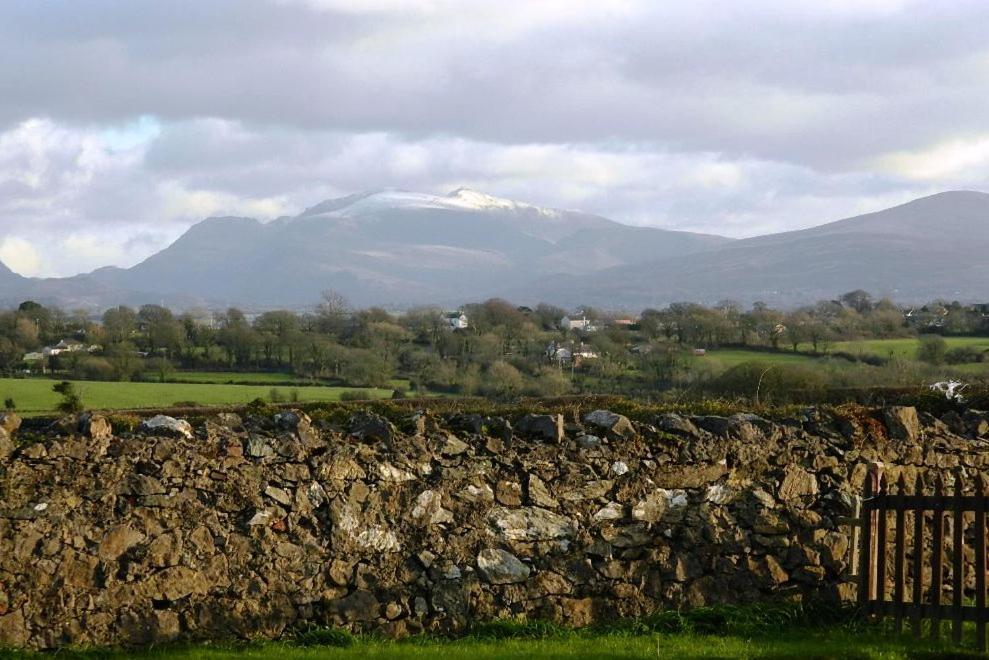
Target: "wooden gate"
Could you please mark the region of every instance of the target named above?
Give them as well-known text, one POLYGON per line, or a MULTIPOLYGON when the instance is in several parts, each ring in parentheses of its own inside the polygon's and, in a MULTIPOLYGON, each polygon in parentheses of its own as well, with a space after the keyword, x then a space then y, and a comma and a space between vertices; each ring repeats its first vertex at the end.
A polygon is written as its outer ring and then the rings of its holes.
POLYGON ((859 585, 859 602, 866 614, 877 617, 892 617, 896 632, 902 632, 905 620, 909 620, 913 635, 921 637, 923 621, 930 621, 930 637, 939 639, 943 622, 950 621, 953 641, 961 643, 963 622, 975 622, 978 650, 987 650, 986 628, 989 617, 986 606, 986 514, 989 504, 982 475, 977 476, 973 495, 964 495, 964 482, 960 474, 955 476, 952 495, 948 493, 940 476, 935 481, 932 494, 928 494, 919 475, 910 493, 902 474, 894 486, 889 487, 881 465, 874 464, 867 479, 860 520, 859 585), (971 549, 973 560, 966 563, 966 543, 971 549), (966 588, 972 594, 965 599, 966 588), (966 575, 973 578, 966 584, 966 575), (946 589, 950 598, 944 598, 946 589))

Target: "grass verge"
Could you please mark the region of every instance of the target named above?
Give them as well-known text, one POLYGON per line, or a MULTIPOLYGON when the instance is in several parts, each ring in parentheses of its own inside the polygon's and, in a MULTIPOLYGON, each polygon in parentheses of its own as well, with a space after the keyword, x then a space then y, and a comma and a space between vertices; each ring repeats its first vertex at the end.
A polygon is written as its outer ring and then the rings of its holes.
MULTIPOLYGON (((893 636, 884 624, 867 625, 851 610, 832 607, 770 604, 744 607, 711 607, 682 612, 665 612, 649 617, 579 630, 574 630, 541 621, 496 621, 478 625, 465 636, 454 639, 420 636, 398 641, 353 636, 340 630, 314 629, 300 632, 292 642, 246 642, 204 645, 160 647, 138 651, 96 649, 59 651, 58 657, 77 660, 129 658, 159 658, 166 660, 244 660, 258 658, 283 658, 287 660, 323 660, 367 658, 474 660, 513 658, 553 658, 578 660, 596 658, 757 658, 762 659, 795 658, 910 659, 983 657, 975 652, 918 641, 907 635, 893 636)), ((22 660, 50 657, 42 654, 10 651, 0 657, 22 660)))

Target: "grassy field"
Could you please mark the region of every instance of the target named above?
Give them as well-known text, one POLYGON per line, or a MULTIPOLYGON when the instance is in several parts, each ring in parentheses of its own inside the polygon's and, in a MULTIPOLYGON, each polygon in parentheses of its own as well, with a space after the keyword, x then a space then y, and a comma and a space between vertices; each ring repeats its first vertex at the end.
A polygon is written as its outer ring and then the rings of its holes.
MULTIPOLYGON (((328 387, 327 382, 318 380, 313 381, 301 376, 278 372, 245 372, 223 371, 174 371, 166 376, 166 382, 177 383, 230 384, 253 384, 275 386, 298 386, 302 387, 317 386, 328 387)), ((407 389, 411 386, 407 379, 391 379, 388 383, 389 388, 407 389)), ((158 382, 158 374, 151 372, 146 372, 142 377, 142 382, 158 382)))
MULTIPOLYGON (((769 636, 669 634, 635 635, 578 634, 556 639, 465 640, 448 642, 415 640, 406 642, 360 641, 346 648, 325 647, 300 647, 287 644, 260 644, 237 647, 213 647, 159 648, 137 653, 99 651, 58 653, 59 658, 160 658, 164 660, 251 660, 265 658, 293 660, 410 659, 443 658, 447 660, 484 660, 530 658, 543 658, 576 660, 606 658, 632 659, 785 658, 913 659, 946 657, 961 658, 981 656, 956 650, 948 656, 943 649, 902 637, 834 632, 802 631, 769 636)), ((0 653, 0 657, 21 658, 51 657, 40 654, 0 653)))
POLYGON ((724 370, 746 362, 756 361, 777 364, 815 365, 823 359, 799 353, 774 352, 737 349, 716 349, 707 351, 706 355, 691 358, 697 362, 717 362, 724 370))
MULTIPOLYGON (((831 348, 832 352, 841 351, 853 354, 871 354, 883 358, 914 359, 919 342, 916 338, 905 338, 901 339, 863 340, 858 341, 840 342, 833 344, 831 348)), ((945 337, 949 349, 960 347, 969 347, 984 351, 989 349, 989 338, 983 337, 945 337)))
MULTIPOLYGON (((85 406, 92 409, 125 409, 159 407, 167 407, 179 402, 192 402, 203 406, 244 404, 258 398, 269 400, 273 388, 269 386, 234 385, 220 384, 101 382, 91 381, 73 381, 85 406)), ((51 390, 55 381, 48 379, 0 379, 0 399, 13 398, 20 414, 38 414, 53 411, 61 398, 51 390)), ((357 388, 313 386, 309 387, 277 387, 279 394, 288 402, 291 394, 296 393, 299 401, 310 402, 337 401, 343 393, 357 388)), ((388 398, 392 393, 391 389, 363 390, 375 398, 388 398)))
MULTIPOLYGON (((840 358, 816 357, 803 352, 793 353, 785 349, 781 352, 775 352, 739 349, 711 349, 705 356, 694 358, 698 362, 715 362, 726 370, 744 362, 755 361, 775 364, 818 365, 825 361, 834 367, 852 363, 840 358)), ((854 355, 871 355, 885 359, 892 358, 904 360, 914 360, 919 342, 916 338, 894 339, 866 340, 838 342, 830 346, 830 353, 844 352, 854 355)), ((961 347, 968 347, 989 352, 989 338, 981 337, 947 337, 945 340, 949 349, 961 347)), ((971 363, 967 364, 950 365, 952 369, 975 374, 989 374, 989 363, 971 363)), ((799 347, 801 351, 810 351, 810 345, 803 345, 799 347)))
MULTIPOLYGON (((305 382, 305 378, 283 373, 227 372, 193 371, 175 371, 166 376, 166 382, 221 384, 238 383, 251 383, 271 385, 284 385, 295 383, 305 382)), ((149 372, 143 375, 143 380, 150 382, 157 380, 157 374, 149 372)))

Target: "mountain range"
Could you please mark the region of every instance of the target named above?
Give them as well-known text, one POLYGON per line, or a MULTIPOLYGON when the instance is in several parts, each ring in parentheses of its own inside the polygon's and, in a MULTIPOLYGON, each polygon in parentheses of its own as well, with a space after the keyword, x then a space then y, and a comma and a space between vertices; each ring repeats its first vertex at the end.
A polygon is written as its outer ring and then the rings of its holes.
POLYGON ((963 191, 941 193, 886 210, 805 229, 739 240, 711 235, 625 225, 594 214, 535 206, 460 188, 446 195, 377 190, 322 202, 293 217, 284 217, 265 223, 242 217, 213 217, 196 224, 171 245, 131 268, 108 267, 69 278, 24 278, 0 264, 0 303, 14 304, 28 298, 47 303, 97 309, 116 304, 164 303, 175 308, 240 306, 251 309, 304 307, 317 301, 324 290, 336 291, 357 306, 379 305, 399 309, 421 304, 455 305, 499 295, 521 303, 549 302, 569 306, 585 304, 635 309, 684 300, 709 303, 724 299, 789 306, 830 298, 855 288, 907 302, 945 298, 979 301, 989 298, 989 194, 963 191))

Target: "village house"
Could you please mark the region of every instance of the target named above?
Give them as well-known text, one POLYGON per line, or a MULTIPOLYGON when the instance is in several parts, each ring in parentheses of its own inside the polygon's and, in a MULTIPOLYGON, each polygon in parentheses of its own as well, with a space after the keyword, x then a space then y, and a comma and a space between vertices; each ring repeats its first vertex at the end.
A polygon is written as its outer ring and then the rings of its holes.
POLYGON ((449 330, 466 330, 469 326, 469 320, 465 313, 459 311, 446 314, 445 317, 449 330))
POLYGON ((23 357, 23 361, 30 362, 49 358, 68 353, 73 353, 83 351, 90 353, 96 353, 102 350, 102 347, 98 345, 86 345, 80 341, 72 339, 64 339, 52 346, 46 346, 39 351, 26 353, 23 357))
POLYGON ((53 346, 47 346, 42 349, 42 352, 45 357, 57 356, 63 353, 69 353, 84 350, 85 347, 83 343, 77 340, 71 339, 63 339, 53 346))
POLYGON ((560 328, 566 331, 579 331, 587 333, 594 332, 598 329, 592 322, 585 317, 577 318, 572 318, 568 316, 564 316, 560 322, 560 328))
POLYGON ((585 360, 600 358, 599 355, 589 347, 583 344, 576 348, 572 344, 569 348, 555 342, 551 342, 547 349, 547 357, 553 362, 557 364, 561 367, 568 366, 579 368, 585 360))

